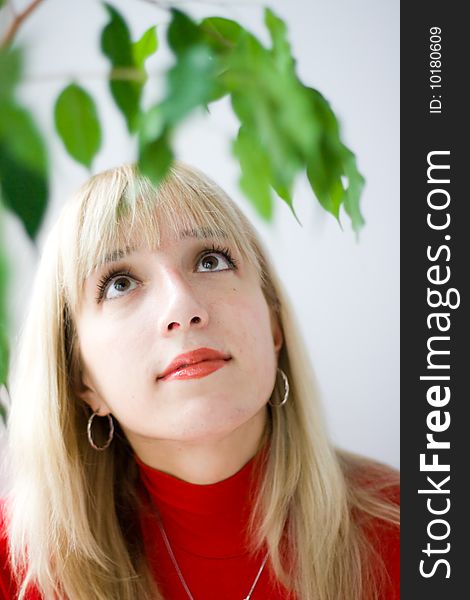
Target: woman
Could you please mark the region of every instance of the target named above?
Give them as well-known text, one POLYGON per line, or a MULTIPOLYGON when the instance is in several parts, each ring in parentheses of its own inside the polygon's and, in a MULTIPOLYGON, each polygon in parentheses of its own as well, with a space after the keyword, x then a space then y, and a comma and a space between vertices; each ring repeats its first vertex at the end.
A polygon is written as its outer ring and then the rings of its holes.
POLYGON ((9 426, 12 486, 4 511, 4 561, 8 561, 2 580, 4 598, 63 598, 76 600, 213 599, 391 600, 398 597, 397 475, 390 469, 333 448, 328 439, 308 363, 281 287, 251 225, 225 193, 199 171, 175 161, 164 183, 156 190, 131 167, 118 168, 93 177, 63 211, 44 248, 20 348, 9 426))

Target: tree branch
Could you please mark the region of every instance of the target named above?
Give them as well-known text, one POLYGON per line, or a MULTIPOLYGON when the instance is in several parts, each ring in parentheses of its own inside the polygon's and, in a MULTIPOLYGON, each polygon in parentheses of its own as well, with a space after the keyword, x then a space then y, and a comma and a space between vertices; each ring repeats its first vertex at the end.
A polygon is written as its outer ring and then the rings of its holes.
POLYGON ((11 45, 15 37, 18 30, 22 24, 24 20, 28 18, 33 11, 40 5, 43 0, 33 0, 29 6, 21 12, 16 15, 13 20, 11 24, 0 43, 0 48, 6 48, 11 45))
POLYGON ((147 72, 135 67, 122 67, 115 68, 110 71, 82 72, 63 72, 36 74, 29 74, 22 80, 22 85, 47 83, 53 81, 72 80, 79 81, 83 80, 120 81, 134 81, 140 83, 145 83, 148 78, 164 77, 167 72, 154 70, 147 72))

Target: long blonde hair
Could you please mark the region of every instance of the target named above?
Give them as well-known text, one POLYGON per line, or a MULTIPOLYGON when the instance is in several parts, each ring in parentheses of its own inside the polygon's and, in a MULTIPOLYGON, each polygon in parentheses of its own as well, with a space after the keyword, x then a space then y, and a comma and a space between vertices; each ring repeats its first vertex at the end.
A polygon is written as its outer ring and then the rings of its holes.
MULTIPOLYGON (((30 307, 20 341, 9 421, 9 445, 12 479, 9 501, 9 531, 11 562, 20 582, 20 600, 30 585, 36 585, 46 598, 70 598, 74 600, 146 600, 163 598, 150 574, 136 518, 138 474, 129 444, 117 425, 115 440, 106 452, 95 452, 86 439, 86 425, 89 413, 74 391, 81 376, 78 343, 74 322, 86 277, 115 249, 127 246, 137 233, 150 248, 158 246, 161 230, 193 229, 232 245, 257 269, 267 303, 277 314, 285 338, 278 362, 290 381, 290 399, 282 409, 269 409, 269 449, 261 480, 250 523, 254 553, 266 542, 271 562, 279 582, 292 589, 300 600, 358 600, 380 598, 380 581, 375 564, 379 562, 361 524, 370 517, 397 522, 397 508, 385 500, 382 489, 393 484, 394 474, 378 466, 374 486, 360 484, 357 474, 371 466, 366 460, 334 449, 328 438, 313 376, 288 301, 250 222, 212 179, 176 160, 164 182, 156 189, 130 165, 110 170, 91 178, 70 203, 66 204, 44 247, 35 282, 30 307)), ((272 398, 280 394, 275 386, 272 398)))

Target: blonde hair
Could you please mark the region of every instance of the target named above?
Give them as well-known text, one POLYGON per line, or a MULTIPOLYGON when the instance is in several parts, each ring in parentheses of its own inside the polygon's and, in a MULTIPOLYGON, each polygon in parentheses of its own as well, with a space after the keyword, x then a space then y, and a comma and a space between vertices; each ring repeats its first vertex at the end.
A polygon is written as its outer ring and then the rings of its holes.
MULTIPOLYGON (((149 248, 159 244, 161 231, 195 230, 199 233, 233 245, 257 270, 266 300, 278 316, 285 338, 278 362, 290 381, 290 400, 280 409, 269 409, 268 432, 271 440, 262 475, 250 523, 253 553, 266 543, 277 580, 293 590, 301 600, 358 600, 380 598, 380 582, 375 565, 380 561, 365 533, 364 523, 373 517, 396 523, 397 507, 386 500, 382 490, 396 482, 392 472, 377 466, 373 485, 364 485, 357 476, 372 465, 364 459, 334 449, 328 438, 313 376, 288 301, 250 222, 212 179, 176 160, 164 182, 156 189, 130 165, 113 169, 91 178, 70 203, 66 204, 44 247, 19 348, 9 421, 9 445, 13 477, 9 503, 9 531, 11 563, 19 579, 21 600, 30 584, 37 586, 46 598, 70 598, 74 600, 148 600, 162 597, 150 575, 136 517, 138 472, 129 444, 120 431, 106 452, 95 452, 89 445, 85 433, 89 412, 74 392, 81 373, 74 316, 80 305, 84 280, 111 252, 135 241, 136 234, 149 248)), ((275 386, 272 399, 281 393, 275 386)))

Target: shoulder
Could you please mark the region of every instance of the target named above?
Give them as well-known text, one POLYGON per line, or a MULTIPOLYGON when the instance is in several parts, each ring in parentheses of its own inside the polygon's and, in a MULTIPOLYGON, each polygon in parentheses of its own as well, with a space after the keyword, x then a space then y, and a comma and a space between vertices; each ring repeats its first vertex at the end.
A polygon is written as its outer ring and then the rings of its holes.
POLYGON ((388 466, 365 459, 364 463, 356 467, 350 477, 349 483, 352 500, 353 508, 357 518, 357 522, 366 528, 371 537, 384 549, 385 543, 397 545, 399 541, 400 484, 398 471, 388 466))
POLYGON ((378 568, 381 574, 382 586, 381 598, 385 600, 398 600, 400 596, 400 528, 399 521, 400 499, 400 487, 398 471, 382 465, 375 465, 371 468, 367 468, 362 471, 362 477, 358 480, 365 494, 369 494, 370 507, 367 507, 368 513, 363 522, 364 530, 377 558, 378 568))
POLYGON ((400 487, 399 472, 391 467, 373 460, 361 457, 353 454, 340 452, 339 456, 348 489, 352 512, 356 523, 363 531, 375 556, 378 576, 382 583, 381 600, 398 600, 400 596, 400 530, 399 521, 400 499, 400 487))
POLYGON ((348 452, 338 451, 337 456, 351 497, 357 501, 352 503, 359 505, 364 501, 375 502, 384 505, 388 504, 393 508, 398 510, 400 503, 400 480, 399 471, 390 466, 371 459, 348 452))
MULTIPOLYGON (((400 528, 399 523, 394 523, 378 517, 372 517, 369 522, 365 530, 378 559, 378 565, 382 574, 382 583, 384 591, 382 597, 386 600, 398 600, 400 596, 400 528)), ((399 485, 389 489, 386 496, 386 500, 399 506, 399 485)))

